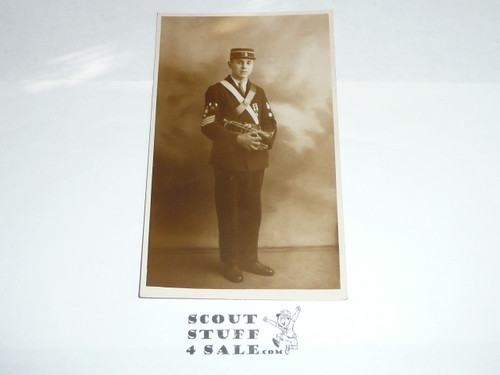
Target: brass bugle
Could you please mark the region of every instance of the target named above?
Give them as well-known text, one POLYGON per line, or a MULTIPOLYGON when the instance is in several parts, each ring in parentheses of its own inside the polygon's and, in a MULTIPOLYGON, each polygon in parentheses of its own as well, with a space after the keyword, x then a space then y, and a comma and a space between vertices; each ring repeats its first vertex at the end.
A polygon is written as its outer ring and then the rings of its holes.
POLYGON ((263 143, 267 144, 272 138, 274 134, 274 131, 270 132, 264 131, 262 129, 255 127, 259 125, 247 123, 243 123, 235 121, 229 120, 224 120, 224 128, 231 131, 241 133, 248 133, 253 132, 259 135, 263 139, 263 143))

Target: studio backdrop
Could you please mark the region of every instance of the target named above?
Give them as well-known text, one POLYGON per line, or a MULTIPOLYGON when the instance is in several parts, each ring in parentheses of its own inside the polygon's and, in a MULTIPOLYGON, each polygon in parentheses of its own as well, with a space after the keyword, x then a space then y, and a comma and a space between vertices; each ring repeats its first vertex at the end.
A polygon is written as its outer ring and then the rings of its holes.
POLYGON ((154 143, 149 245, 151 249, 217 247, 217 222, 213 195, 213 172, 208 164, 211 142, 201 132, 200 127, 204 106, 204 95, 208 86, 230 74, 227 64, 230 48, 245 46, 254 48, 257 57, 251 80, 266 89, 266 93, 278 123, 277 137, 270 155, 270 166, 265 173, 262 209, 264 213, 260 241, 262 247, 330 246, 338 244, 333 124, 332 82, 334 78, 328 14, 242 16, 234 17, 163 17, 161 26, 154 143))

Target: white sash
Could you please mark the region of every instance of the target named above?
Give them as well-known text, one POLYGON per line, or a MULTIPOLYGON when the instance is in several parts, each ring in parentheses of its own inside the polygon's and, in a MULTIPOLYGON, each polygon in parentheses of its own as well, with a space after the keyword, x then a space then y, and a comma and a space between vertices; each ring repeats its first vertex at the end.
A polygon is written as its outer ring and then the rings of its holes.
POLYGON ((247 98, 243 98, 243 97, 239 91, 231 84, 227 81, 223 80, 219 82, 233 94, 240 104, 244 104, 246 106, 245 110, 250 114, 254 121, 257 126, 259 123, 258 116, 250 105, 251 100, 247 100, 247 99, 250 95, 251 91, 249 91, 247 98))

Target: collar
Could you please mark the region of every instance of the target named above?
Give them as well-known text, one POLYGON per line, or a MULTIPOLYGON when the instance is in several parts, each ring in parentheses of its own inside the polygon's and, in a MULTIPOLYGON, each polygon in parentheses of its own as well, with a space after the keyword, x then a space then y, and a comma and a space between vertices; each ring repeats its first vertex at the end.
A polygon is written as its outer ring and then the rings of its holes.
POLYGON ((230 77, 233 82, 237 88, 241 83, 246 89, 247 85, 248 87, 249 81, 248 79, 245 83, 243 83, 235 78, 231 75, 227 76, 230 77))

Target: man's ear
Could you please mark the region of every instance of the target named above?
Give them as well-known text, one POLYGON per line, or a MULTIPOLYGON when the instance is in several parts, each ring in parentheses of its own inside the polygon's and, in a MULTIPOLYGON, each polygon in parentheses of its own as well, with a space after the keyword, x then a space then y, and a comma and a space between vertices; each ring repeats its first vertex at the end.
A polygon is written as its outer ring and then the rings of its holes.
POLYGON ((227 63, 228 66, 231 70, 231 62, 230 59, 227 63))

